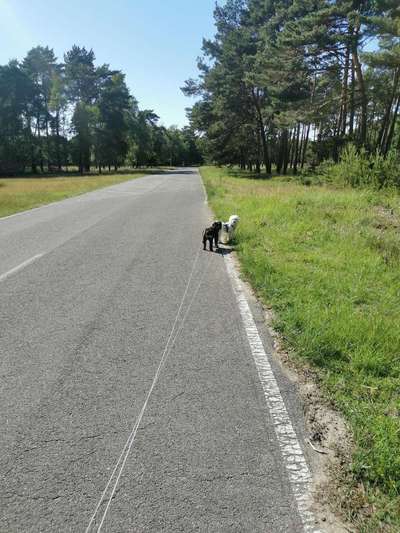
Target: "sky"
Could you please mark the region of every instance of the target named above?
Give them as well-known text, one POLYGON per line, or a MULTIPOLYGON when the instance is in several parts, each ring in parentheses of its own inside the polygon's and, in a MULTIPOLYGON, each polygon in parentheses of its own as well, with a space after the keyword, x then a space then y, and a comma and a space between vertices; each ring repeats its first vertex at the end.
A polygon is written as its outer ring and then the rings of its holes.
POLYGON ((137 98, 141 109, 154 109, 165 126, 176 125, 180 127, 187 123, 185 109, 193 104, 193 100, 184 96, 180 90, 187 78, 197 76, 197 57, 201 54, 202 38, 214 35, 213 16, 215 0, 0 0, 0 64, 5 64, 11 59, 22 60, 28 50, 37 45, 50 46, 61 61, 65 52, 74 44, 94 50, 97 64, 109 63, 112 68, 122 70, 126 75, 126 80, 132 94, 137 98))

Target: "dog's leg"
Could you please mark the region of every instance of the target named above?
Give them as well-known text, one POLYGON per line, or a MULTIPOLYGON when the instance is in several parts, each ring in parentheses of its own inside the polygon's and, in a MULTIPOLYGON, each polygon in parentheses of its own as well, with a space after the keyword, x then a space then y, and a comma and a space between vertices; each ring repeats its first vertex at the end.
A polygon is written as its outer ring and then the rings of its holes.
POLYGON ((209 239, 210 251, 213 252, 213 238, 211 238, 209 239))
POLYGON ((206 250, 206 247, 207 239, 204 234, 203 239, 203 250, 206 250))

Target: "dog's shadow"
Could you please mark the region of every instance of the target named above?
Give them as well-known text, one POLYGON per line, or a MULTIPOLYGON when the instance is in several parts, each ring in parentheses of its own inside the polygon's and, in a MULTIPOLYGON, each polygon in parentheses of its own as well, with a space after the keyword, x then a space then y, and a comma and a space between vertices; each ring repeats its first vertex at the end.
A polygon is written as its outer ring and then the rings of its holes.
POLYGON ((224 256, 229 254, 234 251, 234 247, 226 245, 222 245, 220 244, 218 249, 216 250, 216 254, 217 253, 224 256))

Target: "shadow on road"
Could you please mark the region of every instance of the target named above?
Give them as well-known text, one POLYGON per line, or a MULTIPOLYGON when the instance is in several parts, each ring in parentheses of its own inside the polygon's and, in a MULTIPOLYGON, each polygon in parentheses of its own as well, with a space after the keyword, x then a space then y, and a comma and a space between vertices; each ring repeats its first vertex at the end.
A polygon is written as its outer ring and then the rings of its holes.
POLYGON ((160 173, 167 175, 177 175, 175 174, 184 175, 193 175, 196 171, 195 169, 189 170, 182 170, 179 168, 178 168, 174 170, 164 170, 160 173))
POLYGON ((218 253, 223 256, 228 255, 233 251, 234 251, 234 248, 226 245, 220 245, 220 246, 216 251, 216 253, 218 253))

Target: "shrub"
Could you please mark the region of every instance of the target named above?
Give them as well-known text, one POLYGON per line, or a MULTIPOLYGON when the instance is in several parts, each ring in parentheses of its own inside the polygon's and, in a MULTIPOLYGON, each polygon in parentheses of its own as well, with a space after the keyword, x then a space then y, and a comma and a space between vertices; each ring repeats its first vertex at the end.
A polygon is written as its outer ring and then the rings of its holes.
POLYGON ((395 151, 389 152, 386 157, 378 152, 369 155, 364 148, 358 151, 354 145, 350 144, 343 151, 339 163, 335 164, 331 161, 326 161, 319 166, 319 173, 325 177, 327 181, 331 181, 356 187, 372 187, 377 189, 381 189, 387 187, 400 187, 400 157, 395 151))

